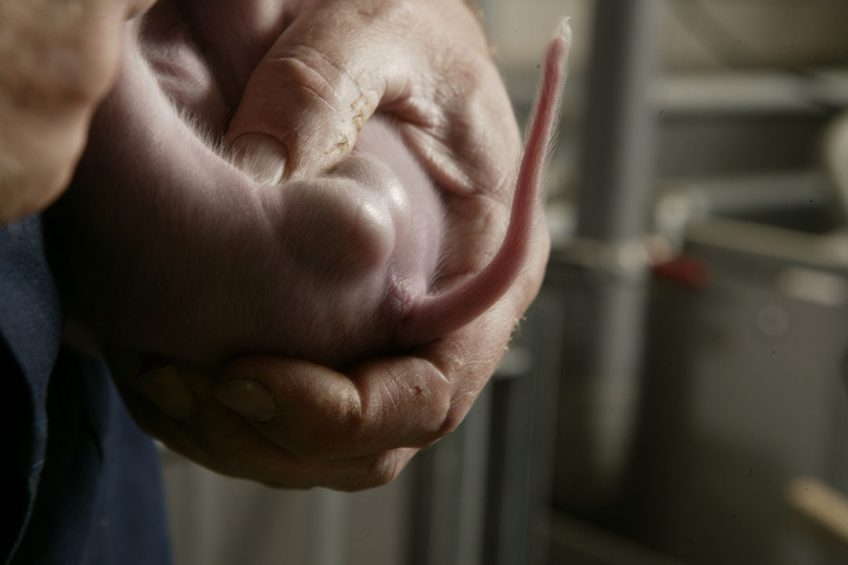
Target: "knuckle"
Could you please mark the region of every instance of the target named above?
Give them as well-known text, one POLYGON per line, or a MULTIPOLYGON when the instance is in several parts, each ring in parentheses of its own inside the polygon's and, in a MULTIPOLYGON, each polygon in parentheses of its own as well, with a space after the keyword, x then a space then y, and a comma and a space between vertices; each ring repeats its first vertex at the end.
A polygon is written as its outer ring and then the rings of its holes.
POLYGON ((339 77, 332 73, 326 64, 321 63, 325 59, 312 49, 299 49, 299 50, 269 59, 269 63, 277 67, 280 74, 304 91, 316 101, 323 103, 331 109, 336 110, 339 104, 339 100, 337 94, 339 77), (313 54, 308 56, 303 55, 299 56, 297 51, 313 54))
POLYGON ((352 476, 349 482, 342 486, 342 490, 349 491, 355 491, 362 490, 384 486, 393 481, 399 474, 403 467, 401 463, 394 452, 387 452, 379 455, 371 460, 358 476, 352 476))
MULTIPOLYGON (((318 112, 328 112, 338 117, 334 125, 339 131, 328 137, 327 142, 336 150, 344 154, 352 148, 360 130, 379 102, 380 93, 379 79, 369 78, 366 85, 361 78, 353 75, 337 58, 308 45, 293 44, 267 58, 264 63, 273 67, 275 71, 263 74, 267 81, 281 80, 288 86, 288 90, 304 98, 303 103, 318 112)), ((269 92, 279 91, 279 84, 269 85, 269 92)))
POLYGON ((288 45, 284 50, 267 59, 268 64, 277 66, 280 75, 313 97, 315 101, 322 103, 337 112, 355 109, 348 99, 359 99, 360 90, 357 82, 346 69, 320 50, 310 46, 301 44, 288 45))
POLYGON ((339 440, 344 441, 350 440, 351 434, 356 434, 365 424, 365 415, 363 409, 362 402, 358 392, 354 389, 346 389, 338 401, 337 418, 339 440))
MULTIPOLYGON (((440 373, 441 378, 438 382, 442 385, 437 388, 439 401, 434 403, 433 415, 434 430, 433 437, 436 442, 456 430, 461 423, 476 397, 476 393, 468 391, 462 392, 455 390, 453 382, 440 373)), ((464 354, 459 350, 454 353, 456 365, 448 371, 460 374, 464 372, 463 367, 466 363, 464 354)))
POLYGON ((388 484, 396 478, 400 471, 395 457, 390 454, 386 454, 377 457, 371 466, 368 473, 367 477, 373 486, 382 486, 388 484))
POLYGON ((436 368, 432 367, 433 374, 429 376, 425 384, 412 384, 420 401, 416 404, 420 415, 417 421, 421 440, 415 443, 418 448, 431 445, 442 438, 455 429, 458 422, 454 423, 455 415, 453 384, 436 368))
POLYGON ((464 409, 457 407, 450 407, 445 413, 440 426, 436 434, 437 438, 441 439, 452 433, 457 429, 464 419, 466 412, 464 409))
MULTIPOLYGON (((267 58, 263 64, 272 70, 259 75, 256 92, 273 93, 283 91, 301 111, 295 116, 296 126, 287 128, 280 134, 287 144, 289 165, 294 170, 299 170, 303 164, 324 157, 333 158, 348 153, 355 143, 357 132, 356 120, 345 106, 343 95, 344 81, 343 75, 328 62, 326 58, 314 49, 299 48, 267 58), (304 145, 312 147, 312 151, 302 150, 304 145)), ((273 106, 278 104, 273 100, 268 100, 267 104, 273 106)))
POLYGON ((457 418, 455 409, 450 395, 447 391, 441 390, 432 403, 430 418, 431 430, 431 437, 435 440, 441 439, 456 429, 462 418, 457 418))
POLYGON ((437 367, 430 363, 428 371, 420 372, 420 367, 405 369, 418 364, 410 359, 406 360, 409 365, 400 364, 392 369, 393 374, 391 378, 381 381, 379 387, 364 393, 363 419, 364 425, 358 437, 376 433, 384 439, 393 438, 396 447, 403 445, 415 447, 426 447, 446 435, 443 430, 453 408, 454 385, 437 367))

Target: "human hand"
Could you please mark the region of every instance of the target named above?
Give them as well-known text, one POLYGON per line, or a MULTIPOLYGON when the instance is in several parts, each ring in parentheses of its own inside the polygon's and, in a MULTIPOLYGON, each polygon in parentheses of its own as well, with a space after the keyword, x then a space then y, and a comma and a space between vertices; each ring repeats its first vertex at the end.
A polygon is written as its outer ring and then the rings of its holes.
POLYGON ((123 20, 145 11, 156 0, 84 0, 72 2, 0 0, 0 113, 0 218, 0 225, 46 207, 66 186, 85 144, 86 134, 94 109, 112 84, 119 59, 123 20))
POLYGON ((461 241, 441 265, 440 281, 449 284, 479 271, 496 252, 506 228, 521 138, 512 109, 476 13, 462 0, 399 1, 357 0, 303 1, 286 29, 257 65, 246 86, 226 136, 239 158, 258 178, 272 183, 285 177, 305 178, 349 154, 362 126, 375 111, 392 115, 406 144, 442 190, 447 225, 453 241, 461 241))
MULTIPOLYGON (((413 346, 412 332, 399 332, 394 321, 403 320, 419 289, 438 293, 458 286, 496 253, 509 215, 510 191, 507 184, 484 185, 464 193, 461 187, 433 187, 425 175, 408 175, 416 168, 413 158, 401 163, 410 149, 397 138, 408 126, 401 115, 392 122, 398 130, 371 149, 376 159, 367 159, 366 139, 374 122, 369 123, 357 154, 338 163, 325 154, 322 168, 307 177, 270 189, 239 172, 217 148, 235 104, 262 106, 249 96, 251 71, 276 54, 269 28, 286 37, 297 37, 302 3, 258 0, 199 2, 171 0, 159 3, 144 20, 130 26, 120 80, 97 115, 86 155, 78 170, 74 189, 63 202, 61 212, 53 215, 68 311, 104 341, 209 366, 237 354, 270 352, 332 365, 391 349, 393 334, 407 337, 394 341, 413 346), (340 339, 329 328, 344 325, 352 329, 340 339), (349 319, 367 327, 376 314, 381 324, 360 330, 349 319), (303 320, 299 328, 289 321, 295 311, 303 320), (238 38, 224 32, 232 25, 239 29, 238 38), (356 220, 367 209, 367 221, 356 220)), ((499 140, 518 138, 517 127, 493 65, 485 58, 494 86, 458 99, 464 104, 478 98, 501 100, 505 108, 485 123, 508 122, 499 140)), ((469 146, 471 155, 486 155, 484 170, 514 169, 516 158, 492 143, 491 154, 469 146)), ((490 304, 514 278, 503 271, 486 293, 475 293, 475 316, 490 304)), ((373 40, 382 46, 401 36, 397 29, 369 21, 379 32, 373 40)), ((438 48, 463 51, 442 41, 429 46, 437 59, 445 59, 438 48)), ((415 57, 416 43, 396 52, 400 61, 415 57)), ((325 3, 345 14, 351 3, 325 3)), ((307 11, 306 19, 329 16, 324 11, 307 11)), ((264 121, 273 122, 278 108, 270 106, 264 121)), ((451 76, 433 82, 451 82, 459 89, 459 78, 451 76)), ((430 167, 430 176, 439 176, 440 167, 430 167)), ((511 264, 522 268, 519 254, 511 264)))
POLYGON ((521 143, 511 106, 490 55, 488 44, 477 17, 461 0, 400 1, 350 0, 310 1, 301 2, 286 29, 264 56, 249 79, 227 136, 239 153, 255 164, 255 174, 272 181, 284 176, 306 177, 344 157, 353 147, 363 123, 377 110, 397 118, 404 139, 443 189, 468 195, 484 190, 509 194, 521 143))
POLYGON ((222 472, 258 479, 278 486, 304 486, 323 485, 347 490, 383 484, 395 476, 419 447, 431 443, 453 429, 462 419, 498 362, 517 315, 522 313, 538 290, 548 249, 547 235, 537 231, 531 244, 532 255, 528 270, 498 305, 474 323, 437 342, 421 348, 402 358, 382 359, 359 365, 343 374, 302 361, 259 357, 234 361, 217 377, 218 385, 211 388, 208 376, 188 373, 186 382, 171 368, 155 371, 138 380, 127 392, 128 400, 140 422, 180 451, 222 472), (245 423, 214 404, 214 396, 243 416, 270 441, 257 441, 245 423), (173 421, 149 403, 150 398, 172 416, 173 421))
POLYGON ((269 357, 238 358, 215 375, 185 368, 162 367, 119 384, 125 400, 139 425, 171 448, 220 473, 286 488, 328 487, 340 490, 358 490, 382 485, 394 479, 418 450, 449 434, 460 423, 494 371, 508 343, 512 330, 539 290, 549 247, 547 235, 540 229, 534 238, 532 258, 520 280, 494 308, 472 323, 445 338, 400 357, 372 360, 342 373, 299 360, 269 357))

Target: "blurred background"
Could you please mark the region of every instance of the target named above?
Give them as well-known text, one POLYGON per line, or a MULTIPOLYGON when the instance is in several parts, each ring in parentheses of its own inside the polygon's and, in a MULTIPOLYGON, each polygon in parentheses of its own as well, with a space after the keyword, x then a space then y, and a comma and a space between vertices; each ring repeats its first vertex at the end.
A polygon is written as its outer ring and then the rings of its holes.
POLYGON ((213 475, 168 452, 162 452, 177 563, 335 565, 707 564, 828 565, 848 562, 848 163, 848 24, 846 0, 478 0, 501 68, 522 124, 531 105, 544 46, 562 15, 571 16, 575 45, 558 146, 548 174, 548 217, 554 244, 545 286, 500 370, 458 432, 418 456, 397 481, 383 488, 356 494, 278 491, 213 475))

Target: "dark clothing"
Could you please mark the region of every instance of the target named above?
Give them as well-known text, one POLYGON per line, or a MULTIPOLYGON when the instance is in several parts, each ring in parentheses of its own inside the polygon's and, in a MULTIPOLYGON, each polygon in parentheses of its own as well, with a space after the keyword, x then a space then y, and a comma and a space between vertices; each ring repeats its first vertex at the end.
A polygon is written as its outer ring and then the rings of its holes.
POLYGON ((0 377, 4 387, 0 399, 0 422, 4 456, 0 480, 0 563, 51 565, 58 564, 170 564, 159 467, 153 443, 133 423, 115 390, 102 363, 61 348, 61 305, 45 258, 40 219, 32 218, 11 226, 0 227, 0 377))

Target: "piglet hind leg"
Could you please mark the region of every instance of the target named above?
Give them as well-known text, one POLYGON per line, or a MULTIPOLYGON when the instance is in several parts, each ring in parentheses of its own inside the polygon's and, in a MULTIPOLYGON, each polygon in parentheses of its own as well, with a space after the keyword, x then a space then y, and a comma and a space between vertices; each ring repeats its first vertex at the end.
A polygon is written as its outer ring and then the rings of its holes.
POLYGON ((410 347, 429 342, 449 334, 475 319, 497 302, 515 282, 524 267, 530 252, 531 238, 536 221, 537 201, 540 197, 544 166, 549 153, 559 114, 560 101, 566 74, 566 64, 571 45, 571 29, 565 19, 547 49, 539 92, 531 119, 531 124, 517 179, 509 223, 504 240, 494 258, 480 273, 445 291, 425 296, 411 307, 398 332, 398 344, 403 347, 410 347))

